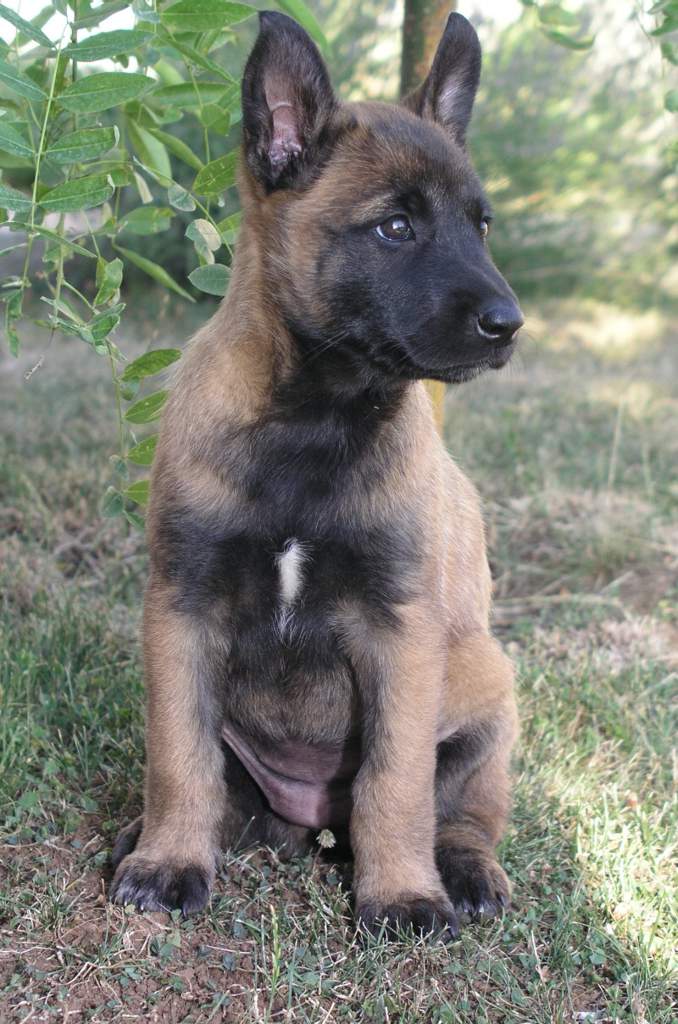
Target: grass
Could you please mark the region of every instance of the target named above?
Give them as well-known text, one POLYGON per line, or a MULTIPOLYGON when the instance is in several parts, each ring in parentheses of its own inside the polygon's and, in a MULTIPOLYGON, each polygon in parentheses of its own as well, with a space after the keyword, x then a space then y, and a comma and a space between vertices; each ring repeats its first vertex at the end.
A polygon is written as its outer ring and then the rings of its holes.
MULTIPOLYGON (((515 764, 516 802, 502 856, 515 885, 515 905, 502 921, 467 928, 451 948, 415 941, 365 945, 355 934, 348 897, 350 868, 316 856, 282 865, 270 850, 226 858, 208 915, 187 921, 113 908, 106 899, 108 853, 117 828, 140 809, 143 703, 137 634, 145 558, 142 536, 96 514, 116 434, 105 364, 71 340, 56 341, 44 367, 25 385, 20 373, 35 362, 40 349, 31 340, 18 366, 5 357, 0 363, 0 844, 0 1020, 7 1021, 379 1022, 405 1024, 562 1024, 610 1021, 663 1024, 675 1021, 675 716, 678 583, 678 527, 670 514, 677 495, 670 468, 678 463, 676 345, 661 317, 559 303, 539 312, 514 368, 449 393, 447 419, 448 444, 485 495, 497 599, 497 631, 519 665, 523 733, 515 764)), ((189 330, 170 312, 152 323, 167 342, 189 330)), ((140 321, 127 330, 148 339, 148 326, 140 321)))

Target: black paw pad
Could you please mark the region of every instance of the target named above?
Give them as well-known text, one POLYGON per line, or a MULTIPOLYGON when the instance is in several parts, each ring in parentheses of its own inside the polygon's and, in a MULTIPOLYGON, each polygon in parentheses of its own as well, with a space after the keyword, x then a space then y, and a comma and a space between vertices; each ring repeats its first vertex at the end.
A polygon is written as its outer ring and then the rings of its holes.
POLYGON ((372 936, 379 937, 397 938, 412 932, 418 936, 431 936, 446 943, 459 936, 459 922, 453 907, 447 903, 422 898, 387 904, 363 904, 358 911, 359 921, 372 936))
POLYGON ((111 901, 124 905, 133 904, 140 910, 169 912, 180 908, 184 917, 202 910, 208 902, 210 886, 206 873, 201 867, 191 865, 181 868, 170 865, 157 865, 132 861, 128 866, 122 865, 115 877, 111 889, 111 901))
POLYGON ((488 920, 501 914, 510 903, 510 887, 504 871, 493 858, 478 851, 449 848, 438 851, 437 862, 444 884, 455 909, 473 919, 488 920))

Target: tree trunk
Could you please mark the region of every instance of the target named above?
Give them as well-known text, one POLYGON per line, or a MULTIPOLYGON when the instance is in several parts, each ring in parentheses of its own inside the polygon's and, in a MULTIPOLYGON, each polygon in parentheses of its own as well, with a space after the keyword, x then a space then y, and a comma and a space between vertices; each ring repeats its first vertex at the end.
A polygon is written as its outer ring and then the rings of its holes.
MULTIPOLYGON (((457 5, 447 0, 405 0, 405 10, 404 14, 401 71, 401 94, 405 95, 417 86, 427 75, 449 14, 457 5)), ((428 381, 427 386, 433 402, 436 420, 439 429, 443 432, 445 385, 438 381, 428 381)))

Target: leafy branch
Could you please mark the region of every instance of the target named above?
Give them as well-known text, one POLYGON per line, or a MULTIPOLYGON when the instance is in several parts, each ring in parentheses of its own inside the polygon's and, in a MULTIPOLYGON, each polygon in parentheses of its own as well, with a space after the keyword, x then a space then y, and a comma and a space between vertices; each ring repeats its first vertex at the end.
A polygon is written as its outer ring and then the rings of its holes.
MULTIPOLYGON (((139 394, 149 380, 181 357, 178 349, 154 349, 129 363, 113 338, 126 308, 121 296, 132 273, 140 272, 186 301, 194 301, 194 290, 217 296, 225 294, 239 213, 225 215, 223 195, 234 186, 237 155, 227 136, 240 119, 239 84, 224 66, 224 55, 236 42, 238 28, 257 12, 250 4, 225 0, 75 0, 68 5, 57 0, 30 21, 0 2, 0 19, 14 27, 12 43, 0 42, 0 220, 3 257, 24 251, 22 272, 0 276, 6 342, 13 357, 20 353, 22 325, 29 321, 46 330, 45 350, 26 378, 42 366, 55 333, 76 337, 109 365, 118 425, 117 451, 110 457, 114 479, 102 499, 103 514, 124 516, 131 524, 142 525, 140 509, 148 499, 148 479, 132 479, 138 468, 151 466, 156 437, 138 434, 159 417, 167 396, 165 389, 139 394), (177 280, 165 266, 148 258, 129 238, 145 239, 168 230, 194 213, 184 232, 197 260, 186 281, 177 280), (173 129, 179 122, 199 129, 204 147, 204 160, 173 129), (132 27, 108 31, 100 26, 111 14, 128 10, 132 27), (66 20, 59 41, 44 29, 56 11, 66 20), (95 262, 95 283, 79 286, 82 261, 95 262), (40 260, 35 257, 38 240, 43 248, 40 260), (41 316, 38 298, 49 310, 41 316)), ((300 0, 290 0, 279 5, 302 22, 323 47, 327 46, 313 15, 300 0)))

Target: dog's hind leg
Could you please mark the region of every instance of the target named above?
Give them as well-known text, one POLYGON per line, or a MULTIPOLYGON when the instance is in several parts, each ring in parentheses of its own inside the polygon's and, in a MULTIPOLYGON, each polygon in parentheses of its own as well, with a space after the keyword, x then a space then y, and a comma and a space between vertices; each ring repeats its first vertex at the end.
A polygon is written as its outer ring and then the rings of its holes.
POLYGON ((508 904, 510 899, 510 882, 496 859, 495 848, 503 833, 510 808, 509 757, 517 732, 517 717, 513 694, 513 667, 495 640, 486 634, 479 634, 455 645, 450 652, 445 721, 456 724, 452 733, 438 745, 436 776, 436 860, 443 882, 456 909, 473 917, 492 917, 508 904))
POLYGON ((229 797, 222 826, 222 848, 237 851, 256 844, 268 845, 277 852, 281 860, 305 854, 312 848, 315 833, 306 827, 289 823, 272 812, 262 792, 232 750, 224 743, 225 767, 229 797))

